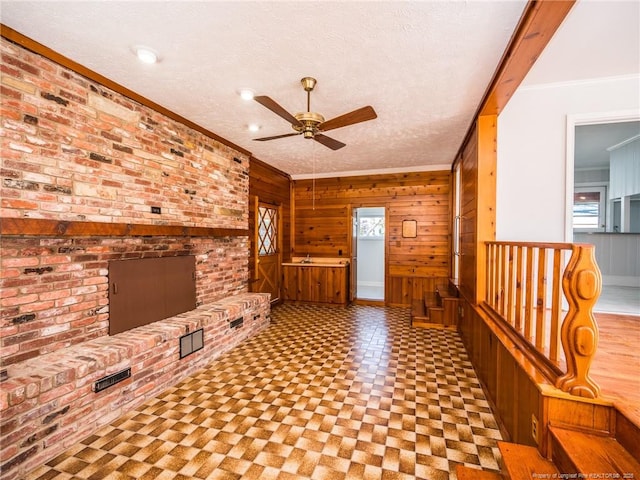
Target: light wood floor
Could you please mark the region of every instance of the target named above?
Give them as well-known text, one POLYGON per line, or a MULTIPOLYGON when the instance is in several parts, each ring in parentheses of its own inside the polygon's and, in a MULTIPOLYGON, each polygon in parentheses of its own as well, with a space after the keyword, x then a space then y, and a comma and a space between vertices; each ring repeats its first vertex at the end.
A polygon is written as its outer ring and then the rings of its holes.
POLYGON ((620 411, 636 424, 640 426, 640 316, 596 313, 595 316, 598 323, 600 336, 598 348, 591 370, 592 377, 600 385, 603 396, 613 398, 620 411))

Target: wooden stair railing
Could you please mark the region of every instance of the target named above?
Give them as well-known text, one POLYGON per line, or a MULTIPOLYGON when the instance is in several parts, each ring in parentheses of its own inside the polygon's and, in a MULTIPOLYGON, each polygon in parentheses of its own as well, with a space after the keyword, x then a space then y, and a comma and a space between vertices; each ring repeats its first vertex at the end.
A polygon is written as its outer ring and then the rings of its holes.
POLYGON ((544 370, 545 375, 560 389, 571 394, 588 398, 597 398, 600 392, 598 385, 589 377, 589 369, 597 348, 598 338, 598 328, 592 312, 601 290, 601 275, 595 260, 594 245, 563 243, 501 242, 487 242, 487 292, 484 304, 493 315, 501 319, 549 368, 544 370))

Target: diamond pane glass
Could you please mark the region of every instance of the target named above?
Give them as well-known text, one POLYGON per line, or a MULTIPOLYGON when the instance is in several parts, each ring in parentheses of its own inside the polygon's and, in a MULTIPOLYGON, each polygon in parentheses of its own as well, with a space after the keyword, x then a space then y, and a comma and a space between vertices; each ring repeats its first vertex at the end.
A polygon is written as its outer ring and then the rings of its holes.
POLYGON ((277 210, 272 208, 264 207, 259 207, 258 232, 258 249, 259 255, 268 255, 276 253, 277 247, 277 210))

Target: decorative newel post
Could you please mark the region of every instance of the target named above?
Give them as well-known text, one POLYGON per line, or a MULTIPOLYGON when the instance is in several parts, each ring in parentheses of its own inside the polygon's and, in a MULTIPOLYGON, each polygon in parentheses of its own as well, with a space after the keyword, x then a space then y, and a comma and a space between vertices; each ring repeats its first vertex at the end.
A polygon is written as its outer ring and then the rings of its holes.
POLYGON ((592 310, 601 292, 602 280, 600 271, 595 260, 594 245, 577 244, 573 246, 572 255, 565 271, 562 283, 563 291, 570 305, 561 330, 561 339, 567 363, 567 373, 557 379, 556 387, 573 395, 591 398, 599 397, 600 388, 589 376, 589 369, 597 348, 599 332, 592 310))

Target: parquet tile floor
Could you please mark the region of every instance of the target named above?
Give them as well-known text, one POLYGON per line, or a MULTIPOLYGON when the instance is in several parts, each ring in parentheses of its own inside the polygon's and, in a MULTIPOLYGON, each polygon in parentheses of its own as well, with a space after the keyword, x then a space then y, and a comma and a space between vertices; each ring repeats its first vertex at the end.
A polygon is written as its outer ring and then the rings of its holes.
POLYGON ((59 479, 276 479, 353 480, 408 479, 455 480, 455 465, 462 464, 485 470, 499 471, 499 430, 458 334, 450 331, 411 328, 407 309, 361 306, 343 308, 285 305, 274 308, 270 327, 214 361, 210 365, 112 423, 28 475, 30 480, 59 479))

